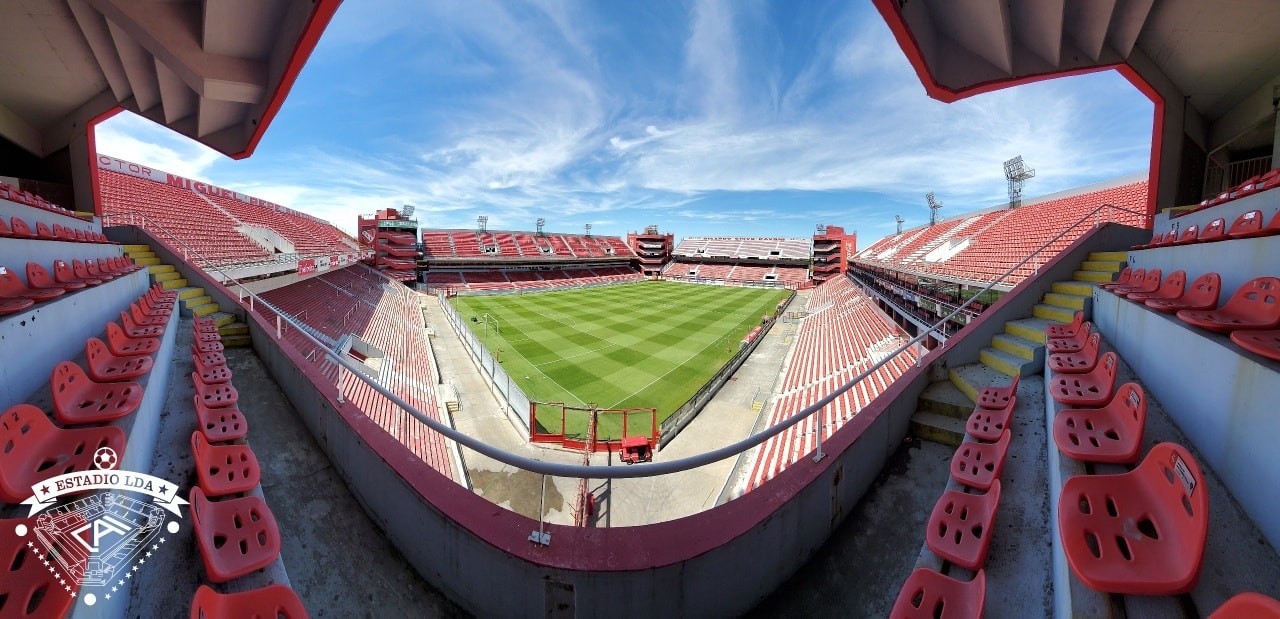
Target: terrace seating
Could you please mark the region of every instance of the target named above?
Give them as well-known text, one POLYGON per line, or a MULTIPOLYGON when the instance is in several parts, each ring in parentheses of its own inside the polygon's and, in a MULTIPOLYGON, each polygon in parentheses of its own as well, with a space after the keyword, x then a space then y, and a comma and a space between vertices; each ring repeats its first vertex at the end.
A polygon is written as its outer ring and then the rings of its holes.
POLYGON ((1166 242, 1164 245, 1184 245, 1196 243, 1199 239, 1199 225, 1189 225, 1176 240, 1171 243, 1166 242))
POLYGON ((248 446, 242 444, 212 445, 200 430, 191 434, 191 448, 200 488, 210 497, 219 497, 231 494, 248 492, 259 484, 261 477, 261 470, 256 456, 248 446))
POLYGON ((7 503, 19 503, 30 496, 31 486, 51 477, 72 472, 90 470, 93 466, 93 456, 98 449, 108 447, 123 456, 126 441, 122 429, 111 426, 59 429, 40 408, 20 402, 0 414, 0 444, 13 447, 0 450, 0 501, 7 503))
POLYGON ((34 305, 35 301, 28 298, 18 298, 14 299, 8 298, 0 298, 0 315, 6 315, 20 312, 34 305))
POLYGON ((1046 351, 1051 354, 1056 353, 1067 353, 1078 352, 1084 348, 1089 336, 1092 332, 1093 326, 1091 322, 1084 322, 1081 328, 1076 333, 1074 337, 1062 338, 1055 338, 1046 340, 1046 351))
POLYGON ((1139 466, 1130 472, 1114 475, 1076 475, 1067 480, 1063 487, 1058 507, 1059 530, 1067 559, 1072 571, 1086 586, 1102 592, 1137 595, 1178 595, 1191 591, 1198 582, 1208 529, 1208 490, 1197 462, 1184 447, 1171 443, 1159 443, 1153 447, 1139 466))
POLYGON ((76 425, 107 422, 124 417, 136 411, 142 402, 143 390, 139 384, 131 382, 118 382, 98 383, 89 378, 78 364, 63 360, 54 367, 50 382, 56 419, 63 425, 76 425))
POLYGON ((74 272, 72 266, 62 260, 54 260, 54 272, 55 282, 63 285, 71 290, 76 283, 81 287, 101 285, 102 281, 98 279, 86 277, 81 277, 74 272))
POLYGON ((1169 274, 1157 290, 1150 292, 1131 292, 1126 295, 1129 300, 1142 303, 1150 299, 1157 299, 1170 300, 1178 298, 1185 292, 1186 284, 1186 271, 1178 270, 1169 274))
POLYGON ((77 259, 73 259, 71 263, 75 276, 82 281, 91 285, 98 285, 108 280, 94 275, 89 272, 85 264, 81 261, 77 259))
POLYGON ((924 567, 915 569, 903 586, 890 613, 891 619, 976 619, 983 616, 986 596, 986 578, 984 570, 978 570, 972 581, 964 582, 924 567))
POLYGON ((106 326, 108 350, 115 356, 124 357, 138 355, 149 355, 158 351, 160 346, 160 340, 154 337, 132 338, 126 334, 116 322, 108 322, 106 326))
POLYGON ((1084 321, 1084 314, 1081 310, 1074 313, 1072 322, 1066 325, 1058 324, 1052 324, 1045 327, 1045 334, 1047 339, 1064 338, 1070 338, 1074 337, 1084 321))
POLYGON ((1140 385, 1130 382, 1122 386, 1105 406, 1095 409, 1068 408, 1059 412, 1053 422, 1053 440, 1063 454, 1077 461, 1127 464, 1136 461, 1140 453, 1147 409, 1147 399, 1144 391, 1140 385))
POLYGON ((932 510, 926 529, 926 545, 936 554, 946 560, 974 572, 985 565, 1001 493, 1001 483, 996 479, 985 494, 969 494, 954 490, 945 491, 932 510))
POLYGON ((1224 239, 1226 234, 1226 225, 1225 218, 1220 217, 1213 220, 1203 229, 1198 238, 1198 242, 1205 242, 1216 241, 1224 239))
POLYGON ((232 371, 225 365, 218 365, 210 367, 206 367, 196 364, 196 372, 199 376, 199 381, 207 385, 222 384, 230 382, 232 378, 232 371))
POLYGON ((120 324, 124 333, 131 338, 135 338, 158 337, 164 334, 165 328, 162 324, 145 325, 137 324, 130 313, 122 311, 120 314, 120 324))
POLYGON ((1228 230, 1226 235, 1230 238, 1244 238, 1263 235, 1263 216, 1261 210, 1256 209, 1243 213, 1237 217, 1228 230))
POLYGON ((1280 602, 1261 594, 1250 592, 1235 595, 1210 615, 1208 619, 1280 619, 1280 602))
MULTIPOLYGON (((1098 288, 1109 290, 1115 287, 1127 285, 1133 280, 1135 273, 1130 267, 1126 266, 1121 271, 1116 280, 1109 282, 1104 282, 1097 284, 1098 288)), ((1145 273, 1145 269, 1137 269, 1138 279, 1145 273)))
POLYGON ((1017 390, 1020 380, 1020 374, 1014 377, 1009 386, 1001 387, 996 387, 990 386, 983 389, 979 394, 977 405, 983 408, 994 409, 1006 408, 1012 400, 1016 397, 1017 390))
POLYGON ((1093 331, 1088 337, 1084 346, 1080 351, 1067 353, 1054 353, 1049 355, 1047 360, 1048 368, 1057 373, 1079 374, 1092 371, 1096 367, 1100 353, 1101 334, 1093 331))
POLYGON ((1221 284, 1221 276, 1213 271, 1202 275, 1192 282, 1183 294, 1173 299, 1148 299, 1143 302, 1149 308, 1166 313, 1174 313, 1181 310, 1211 310, 1217 306, 1221 284))
POLYGON ((1280 326, 1280 278, 1272 277, 1259 277, 1244 283, 1222 307, 1216 310, 1179 310, 1176 315, 1183 321, 1196 326, 1223 333, 1243 329, 1272 329, 1280 326))
POLYGON ((252 617, 294 619, 305 619, 308 615, 301 601, 293 590, 283 584, 275 584, 252 590, 223 594, 215 591, 206 585, 201 585, 193 596, 190 616, 194 619, 227 619, 243 617, 252 617))
POLYGON ((16 274, 7 268, 0 266, 0 298, 19 299, 26 298, 38 303, 63 295, 66 291, 60 288, 54 289, 29 289, 16 274))
POLYGON ((61 590, 70 585, 72 591, 79 591, 79 586, 73 581, 67 586, 59 582, 59 576, 45 567, 51 559, 29 545, 36 525, 36 518, 0 519, 0 617, 63 617, 69 612, 75 599, 61 590), (32 535, 21 536, 17 533, 21 527, 32 535))
POLYGON ((149 355, 114 356, 103 341, 95 337, 86 339, 85 349, 88 374, 91 379, 98 382, 110 382, 131 380, 147 374, 153 368, 154 360, 149 355))
POLYGON ((990 409, 979 406, 975 408, 966 422, 966 433, 975 439, 993 442, 999 440, 1001 433, 1007 428, 1017 401, 1016 397, 1010 397, 1007 404, 1003 407, 998 409, 990 409))
POLYGON ((33 232, 25 221, 17 216, 13 216, 10 221, 11 235, 15 238, 23 238, 32 239, 37 238, 37 234, 33 232))
POLYGON ((1139 278, 1135 275, 1127 285, 1110 288, 1110 292, 1119 296, 1126 296, 1131 293, 1147 293, 1154 292, 1159 289, 1163 275, 1162 270, 1158 268, 1154 268, 1146 271, 1143 276, 1139 278))
POLYGON ((28 262, 26 266, 27 284, 30 289, 35 290, 60 290, 67 291, 86 288, 83 283, 75 283, 61 284, 55 281, 50 273, 41 265, 35 262, 28 262))
POLYGON ((200 486, 194 486, 189 495, 191 520, 197 545, 209 580, 220 583, 232 580, 263 568, 275 562, 280 553, 281 539, 274 517, 262 497, 250 496, 213 502, 209 501, 200 486))
POLYGON ((961 444, 953 456, 950 466, 951 477, 959 483, 980 490, 987 491, 998 481, 1003 469, 1011 438, 1009 430, 1005 429, 995 443, 985 443, 974 441, 967 441, 961 444))
POLYGON ((1107 352, 1101 358, 1098 364, 1092 371, 1081 374, 1059 374, 1054 376, 1050 383, 1050 393, 1054 400, 1067 405, 1081 407, 1091 407, 1102 406, 1111 399, 1117 372, 1118 358, 1114 352, 1107 352))
POLYGON ((247 434, 248 424, 242 413, 234 406, 227 406, 212 408, 206 404, 199 394, 193 397, 194 407, 198 429, 209 442, 221 442, 232 441, 244 438, 247 434))
POLYGON ((196 396, 207 408, 219 408, 233 406, 238 403, 238 392, 230 383, 214 384, 206 384, 201 381, 198 373, 194 372, 191 375, 195 388, 196 396))

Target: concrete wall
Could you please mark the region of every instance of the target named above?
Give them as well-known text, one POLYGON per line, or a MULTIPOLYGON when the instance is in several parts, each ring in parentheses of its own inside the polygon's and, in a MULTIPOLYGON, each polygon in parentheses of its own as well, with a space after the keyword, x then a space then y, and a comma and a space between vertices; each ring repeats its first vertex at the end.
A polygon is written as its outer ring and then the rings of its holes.
MULTIPOLYGON (((1172 217, 1173 213, 1163 212, 1156 216, 1152 234, 1164 233, 1176 228, 1180 232, 1192 225, 1198 225, 1202 229, 1211 221, 1220 217, 1224 218, 1228 229, 1239 215, 1250 210, 1262 210, 1265 224, 1280 207, 1280 192, 1274 189, 1239 198, 1201 211, 1189 213, 1178 217, 1172 217)), ((1144 243, 1150 240, 1148 236, 1144 243)))
MULTIPOLYGON (((55 223, 65 227, 86 231, 99 231, 96 218, 92 222, 78 218, 6 200, 0 198, 0 218, 5 219, 5 224, 9 225, 11 217, 17 216, 28 224, 34 233, 37 222, 43 222, 52 227, 55 223)), ((61 205, 65 207, 70 205, 61 205)))

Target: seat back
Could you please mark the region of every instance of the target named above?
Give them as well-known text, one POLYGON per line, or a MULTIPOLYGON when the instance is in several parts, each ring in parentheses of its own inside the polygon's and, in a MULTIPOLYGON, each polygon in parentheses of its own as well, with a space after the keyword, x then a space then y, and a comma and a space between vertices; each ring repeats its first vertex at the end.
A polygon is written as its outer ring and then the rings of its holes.
POLYGON ((73 271, 76 276, 82 279, 96 279, 89 272, 86 267, 85 263, 77 259, 72 259, 72 265, 73 271))
POLYGON ((1241 285, 1220 311, 1253 317, 1270 323, 1280 323, 1280 278, 1272 277, 1260 277, 1249 281, 1241 285))
POLYGON ((1126 285, 1131 286, 1136 285, 1142 281, 1146 274, 1146 268, 1138 268, 1133 271, 1126 285))
POLYGON ((303 604, 294 591, 287 586, 280 584, 274 584, 262 588, 225 594, 218 593, 206 585, 201 585, 197 590, 192 600, 190 617, 282 617, 286 619, 302 619, 308 616, 303 604))
POLYGON ((0 297, 24 296, 27 291, 27 287, 14 272, 5 267, 0 266, 0 297))
POLYGON ((1179 296, 1184 292, 1186 284, 1186 272, 1183 270, 1178 270, 1169 274, 1157 292, 1162 298, 1173 298, 1179 296))
POLYGON ((1221 276, 1215 272, 1209 272, 1202 275, 1192 282, 1184 293, 1178 300, 1199 305, 1211 305, 1216 306, 1219 296, 1221 284, 1221 276))
MULTIPOLYGON (((1132 273, 1131 267, 1125 266, 1121 271, 1114 283, 1120 285, 1127 284, 1130 280, 1132 273)), ((1078 323, 1076 323, 1076 327, 1079 327, 1078 323)), ((1082 313, 1078 313, 1080 316, 1082 313)))
POLYGON ((1204 229, 1199 236, 1199 241, 1207 241, 1220 239, 1225 236, 1226 223, 1224 218, 1220 217, 1211 221, 1204 229))
POLYGON ((35 531, 37 523, 36 518, 0 519, 0 617, 61 617, 67 614, 74 600, 69 592, 64 593, 64 586, 73 591, 79 591, 79 586, 74 580, 68 585, 61 584, 59 574, 45 567, 56 559, 39 546, 31 545, 30 535, 19 535, 18 530, 35 531))
POLYGON ((51 240, 56 238, 51 228, 44 222, 37 221, 36 226, 36 233, 38 238, 51 240))
POLYGON ((1229 237, 1246 236, 1262 231, 1263 219, 1261 210, 1253 210, 1241 214, 1233 223, 1227 233, 1229 237))
POLYGON ((1203 553, 1208 525, 1208 494, 1204 476, 1195 458, 1181 445, 1165 441, 1152 447, 1143 461, 1130 473, 1144 482, 1151 498, 1155 499, 1155 504, 1146 506, 1149 510, 1165 516, 1159 521, 1164 528, 1159 534, 1183 541, 1185 552, 1203 553))
POLYGON ((1147 291, 1155 291, 1160 287, 1162 276, 1163 276, 1162 269, 1156 268, 1146 272, 1141 281, 1134 285, 1138 290, 1147 291))
POLYGON ((73 271, 71 266, 66 262, 62 260, 54 260, 54 270, 55 280, 61 283, 70 283, 77 282, 81 279, 73 271))
POLYGON ((33 238, 36 236, 31 230, 27 223, 22 219, 16 216, 11 218, 11 225, 12 235, 16 237, 29 238, 33 238))
POLYGON ((13 232, 3 218, 0 218, 0 237, 8 237, 13 236, 13 232))
POLYGON ((1129 382, 1119 388, 1112 400, 1105 408, 1128 430, 1136 432, 1140 435, 1145 427, 1145 420, 1147 412, 1147 397, 1142 387, 1137 382, 1129 382))
POLYGON ((33 288, 60 288, 46 269, 41 264, 34 262, 28 262, 26 265, 26 271, 28 284, 33 288))
POLYGON ((1185 229, 1179 239, 1178 243, 1190 243, 1197 240, 1199 232, 1199 225, 1191 225, 1185 229))

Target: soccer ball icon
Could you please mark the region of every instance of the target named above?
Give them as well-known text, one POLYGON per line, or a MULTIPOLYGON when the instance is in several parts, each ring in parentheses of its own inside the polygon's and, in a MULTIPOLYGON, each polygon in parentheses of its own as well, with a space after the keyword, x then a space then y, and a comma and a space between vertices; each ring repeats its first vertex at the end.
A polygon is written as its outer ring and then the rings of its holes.
POLYGON ((114 469, 118 463, 118 458, 116 452, 107 446, 97 449, 93 457, 93 463, 96 468, 106 470, 114 469))

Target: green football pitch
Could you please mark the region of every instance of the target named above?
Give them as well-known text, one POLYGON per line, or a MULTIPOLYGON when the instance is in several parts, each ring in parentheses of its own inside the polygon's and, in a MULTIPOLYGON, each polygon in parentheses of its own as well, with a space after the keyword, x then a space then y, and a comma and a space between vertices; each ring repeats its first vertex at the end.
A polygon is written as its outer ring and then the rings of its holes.
MULTIPOLYGON (((739 349, 740 341, 790 293, 784 290, 712 286, 669 282, 643 282, 630 284, 519 295, 455 297, 452 301, 459 313, 530 400, 604 409, 623 408, 656 408, 660 423, 693 396, 739 349)), ((613 415, 600 417, 596 434, 602 439, 619 437, 621 421, 613 415)), ((586 414, 565 420, 565 435, 579 437, 586 435, 586 414)))

